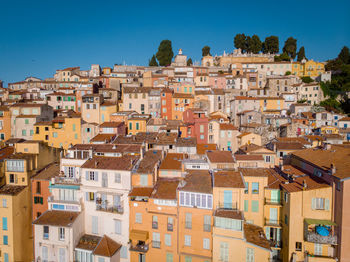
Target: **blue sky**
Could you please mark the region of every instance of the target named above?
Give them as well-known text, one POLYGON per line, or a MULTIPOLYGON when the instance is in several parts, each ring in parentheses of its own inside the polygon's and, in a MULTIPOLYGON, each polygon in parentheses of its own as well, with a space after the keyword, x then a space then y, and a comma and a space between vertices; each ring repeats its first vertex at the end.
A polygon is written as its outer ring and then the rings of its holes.
POLYGON ((19 81, 28 76, 43 78, 51 77, 57 69, 73 66, 79 66, 83 69, 88 69, 91 63, 97 63, 103 66, 112 66, 116 63, 147 65, 149 59, 156 51, 161 40, 166 39, 172 40, 174 53, 180 48, 195 61, 201 59, 201 48, 205 45, 210 45, 212 54, 221 54, 224 50, 230 53, 233 49, 233 38, 237 33, 256 34, 263 40, 266 36, 273 35, 279 36, 281 50, 285 41, 290 35, 298 39, 298 47, 305 46, 307 57, 321 61, 335 57, 344 45, 350 46, 350 0, 322 1, 302 0, 288 1, 260 1, 256 0, 244 1, 181 1, 92 1, 64 0, 60 1, 50 0, 18 1, 14 0, 8 1, 0 0, 0 77, 5 83, 19 81))

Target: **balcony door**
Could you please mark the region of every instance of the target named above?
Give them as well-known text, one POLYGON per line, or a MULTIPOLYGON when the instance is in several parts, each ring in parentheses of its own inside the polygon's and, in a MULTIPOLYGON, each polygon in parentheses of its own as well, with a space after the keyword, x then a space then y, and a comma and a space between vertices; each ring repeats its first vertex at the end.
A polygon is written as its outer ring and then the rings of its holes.
POLYGON ((102 187, 108 187, 108 177, 107 173, 103 172, 102 175, 102 187))
POLYGON ((277 223, 278 217, 278 212, 277 208, 270 208, 270 218, 269 216, 270 223, 275 224, 277 223))
POLYGON ((224 208, 231 209, 232 207, 232 191, 226 190, 224 192, 224 208))
POLYGON ((139 254, 139 262, 145 262, 146 261, 145 256, 145 254, 139 254))
POLYGON ((279 203, 280 201, 280 191, 278 190, 271 190, 271 202, 274 203, 279 203))

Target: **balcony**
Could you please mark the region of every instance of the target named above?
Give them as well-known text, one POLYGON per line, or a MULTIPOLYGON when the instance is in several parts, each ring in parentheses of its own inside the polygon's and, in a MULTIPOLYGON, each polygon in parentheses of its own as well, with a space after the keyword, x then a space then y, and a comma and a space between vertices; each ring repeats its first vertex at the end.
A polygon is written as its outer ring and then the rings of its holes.
POLYGON ((155 248, 160 248, 161 244, 161 242, 159 241, 152 241, 152 247, 155 248))
POLYGON ((270 244, 271 247, 274 248, 282 248, 282 241, 274 240, 268 240, 270 244))
POLYGON ((231 203, 219 202, 217 206, 217 209, 235 210, 238 210, 238 204, 237 202, 233 203, 231 203))
POLYGON ((188 229, 192 229, 192 222, 190 222, 186 221, 185 224, 185 228, 188 229))
POLYGON ((158 229, 158 222, 152 222, 152 229, 158 229))
POLYGON ((274 219, 269 219, 265 218, 265 226, 277 227, 281 227, 282 223, 282 221, 277 219, 278 220, 274 219))
POLYGON ((141 252, 146 253, 149 249, 149 245, 147 244, 139 244, 141 243, 134 245, 130 245, 130 246, 129 250, 132 251, 141 252))
POLYGON ((322 244, 326 244, 337 245, 337 237, 334 233, 334 235, 323 236, 318 234, 319 233, 313 232, 307 231, 309 232, 306 232, 305 240, 309 242, 317 243, 322 244))
POLYGON ((173 229, 173 224, 168 223, 167 226, 167 231, 171 231, 172 233, 173 229))
POLYGON ((98 203, 98 201, 97 200, 96 207, 96 211, 101 211, 113 213, 122 214, 124 213, 124 209, 122 205, 109 205, 106 203, 98 203))
POLYGON ((57 176, 53 179, 55 180, 52 180, 52 184, 56 184, 54 183, 61 184, 76 185, 80 185, 81 183, 81 182, 80 178, 74 178, 62 176, 57 176))
POLYGON ((275 199, 265 198, 265 205, 274 205, 281 206, 282 204, 281 200, 279 199, 275 199))

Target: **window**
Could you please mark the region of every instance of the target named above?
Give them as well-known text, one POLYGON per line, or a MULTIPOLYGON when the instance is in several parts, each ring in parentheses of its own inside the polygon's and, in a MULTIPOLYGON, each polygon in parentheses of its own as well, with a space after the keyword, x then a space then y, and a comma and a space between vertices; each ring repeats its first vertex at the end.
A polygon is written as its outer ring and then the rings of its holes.
POLYGON ((166 256, 166 262, 173 262, 173 254, 171 253, 167 253, 166 256))
POLYGON ((105 258, 103 257, 98 257, 98 262, 105 262, 105 258))
POLYGON ((249 200, 244 200, 244 212, 248 212, 249 208, 249 200))
POLYGON ((185 228, 190 229, 192 229, 192 213, 186 213, 185 216, 185 228))
POLYGON ((89 180, 94 181, 98 181, 98 172, 92 171, 86 171, 86 178, 87 182, 89 180))
POLYGON ((136 126, 136 130, 139 130, 139 123, 137 121, 136 126))
POLYGON ((136 213, 135 216, 135 223, 137 223, 141 224, 142 222, 142 213, 136 213))
POLYGON ((65 240, 65 228, 61 227, 59 229, 59 240, 62 240, 60 241, 65 240))
POLYGON ((122 232, 122 224, 121 220, 116 219, 114 220, 115 224, 115 233, 120 235, 122 232))
POLYGON ((152 228, 154 229, 158 229, 158 217, 156 216, 152 216, 152 228))
POLYGON ((148 175, 142 174, 140 176, 140 185, 143 186, 147 186, 148 184, 148 175))
POLYGON ((189 235, 185 235, 185 244, 184 242, 185 246, 191 246, 191 236, 189 235))
POLYGON ((7 207, 7 199, 2 199, 2 207, 5 208, 7 207))
POLYGON ((192 257, 190 256, 185 256, 185 262, 192 262, 192 257))
POLYGON ((59 248, 59 262, 66 262, 65 248, 59 248))
POLYGON ((257 182, 252 182, 252 194, 259 194, 259 183, 257 182))
POLYGON ((228 243, 226 242, 220 242, 220 260, 224 262, 228 262, 229 253, 228 250, 228 243))
POLYGON ((210 249, 210 239, 208 238, 203 238, 203 249, 210 249))
POLYGON ((249 193, 249 182, 244 182, 245 184, 245 188, 244 193, 247 194, 249 193))
POLYGON ((25 124, 29 124, 29 119, 25 119, 25 124))
POLYGON ((265 161, 266 163, 270 163, 271 161, 271 156, 265 156, 265 161))
POLYGON ((58 137, 57 132, 53 132, 53 137, 56 138, 58 137))
POLYGON ((8 253, 4 253, 4 262, 9 262, 9 258, 8 253))
POLYGON ((211 231, 211 216, 209 215, 204 215, 204 220, 203 227, 204 231, 209 232, 211 231))
POLYGON ((167 246, 171 246, 171 234, 165 234, 165 245, 167 246))
POLYGON ((251 211, 254 212, 259 212, 259 201, 257 200, 252 200, 251 205, 251 211))
POLYGON ((37 181, 36 186, 36 194, 41 194, 41 182, 39 181, 37 181))
POLYGON ((7 171, 22 172, 24 171, 24 160, 8 160, 6 161, 7 171))
POLYGON ((48 247, 44 246, 42 246, 42 256, 43 262, 48 262, 48 247))
POLYGON ((329 210, 329 199, 321 198, 312 198, 312 209, 315 210, 329 210))
POLYGON ((115 173, 115 183, 121 183, 121 174, 119 173, 115 173))
POLYGON ((285 224, 288 225, 288 217, 289 216, 285 215, 284 220, 285 224))
POLYGON ((127 247, 126 246, 122 246, 121 251, 121 256, 120 254, 121 258, 126 258, 127 259, 128 258, 127 253, 127 247))
POLYGON ((254 254, 254 249, 252 248, 246 248, 246 262, 253 262, 255 261, 254 254))
POLYGON ((242 220, 226 218, 219 217, 215 217, 215 226, 219 228, 226 229, 228 229, 238 231, 242 231, 242 220))
POLYGON ((153 232, 153 239, 152 244, 153 248, 160 248, 160 233, 157 233, 153 232))
POLYGON ((300 242, 296 242, 296 251, 302 251, 302 243, 300 242))
POLYGON ((316 243, 314 245, 314 250, 315 248, 314 253, 316 255, 321 256, 322 254, 322 244, 316 243))
POLYGON ((168 217, 167 226, 167 230, 169 231, 173 231, 173 229, 174 219, 172 217, 168 217))
POLYGON ((47 226, 43 226, 43 239, 49 239, 49 227, 47 226))

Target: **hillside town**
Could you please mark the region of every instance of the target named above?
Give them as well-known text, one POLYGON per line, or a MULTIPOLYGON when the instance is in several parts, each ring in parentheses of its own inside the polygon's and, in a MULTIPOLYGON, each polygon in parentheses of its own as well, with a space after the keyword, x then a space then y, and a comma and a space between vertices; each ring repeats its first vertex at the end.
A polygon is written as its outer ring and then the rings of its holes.
POLYGON ((326 63, 303 58, 298 61, 276 61, 276 54, 244 52, 240 49, 218 55, 204 54, 200 63, 191 63, 183 50, 179 49, 169 65, 140 66, 115 64, 111 67, 93 64, 87 70, 76 66, 57 69, 50 78, 42 79, 30 76, 19 82, 0 84, 0 261, 71 262, 152 262, 157 261, 176 262, 286 261, 323 262, 350 261, 350 214, 347 202, 350 198, 350 117, 344 112, 321 105, 329 96, 322 88, 322 82, 332 82, 333 72, 326 70, 326 63))

